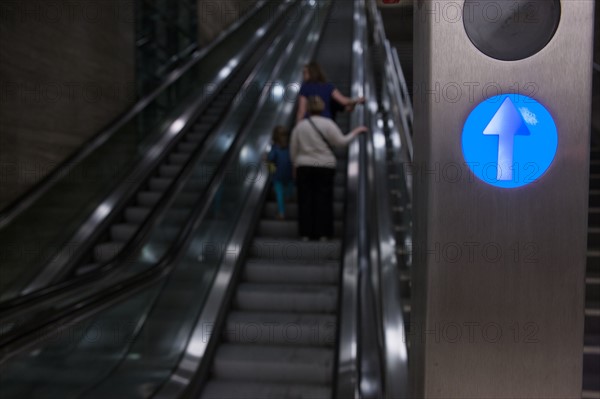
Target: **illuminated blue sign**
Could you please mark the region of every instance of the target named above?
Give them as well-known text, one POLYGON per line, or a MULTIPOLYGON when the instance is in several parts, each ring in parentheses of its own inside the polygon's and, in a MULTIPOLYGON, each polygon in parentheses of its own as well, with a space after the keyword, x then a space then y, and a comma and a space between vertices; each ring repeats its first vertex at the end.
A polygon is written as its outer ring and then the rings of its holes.
POLYGON ((529 97, 515 94, 507 94, 493 97, 479 104, 469 116, 464 126, 462 138, 463 152, 466 162, 478 178, 491 185, 504 188, 512 188, 524 186, 538 180, 547 170, 555 158, 558 144, 558 137, 556 124, 547 109, 537 101, 529 97))

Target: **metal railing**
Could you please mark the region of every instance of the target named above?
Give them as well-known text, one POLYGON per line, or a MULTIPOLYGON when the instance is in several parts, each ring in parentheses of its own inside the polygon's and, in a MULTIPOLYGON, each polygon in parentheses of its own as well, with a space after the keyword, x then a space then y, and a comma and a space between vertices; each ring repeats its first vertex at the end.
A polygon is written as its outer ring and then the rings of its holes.
MULTIPOLYGON (((363 136, 351 143, 348 150, 346 193, 345 227, 341 294, 340 299, 341 304, 339 320, 338 351, 338 367, 336 381, 336 397, 352 399, 362 397, 360 390, 361 384, 361 361, 362 335, 360 329, 360 277, 366 260, 361 238, 358 233, 364 229, 365 216, 361 213, 364 209, 365 178, 363 161, 366 142, 363 136)), ((364 95, 364 39, 366 35, 366 21, 364 11, 364 1, 353 1, 354 11, 354 29, 353 40, 351 97, 356 98, 364 95)), ((364 114, 356 112, 351 115, 351 126, 356 126, 364 124, 364 114)))

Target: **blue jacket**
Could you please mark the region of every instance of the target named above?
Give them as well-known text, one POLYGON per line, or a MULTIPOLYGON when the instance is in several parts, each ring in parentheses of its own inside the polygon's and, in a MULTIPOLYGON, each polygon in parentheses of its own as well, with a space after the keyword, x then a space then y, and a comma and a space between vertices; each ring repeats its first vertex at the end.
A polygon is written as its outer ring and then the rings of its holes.
POLYGON ((274 163, 276 167, 275 173, 273 177, 274 181, 278 181, 283 183, 287 183, 292 180, 292 164, 291 162, 289 148, 283 148, 274 143, 267 157, 268 161, 274 163))

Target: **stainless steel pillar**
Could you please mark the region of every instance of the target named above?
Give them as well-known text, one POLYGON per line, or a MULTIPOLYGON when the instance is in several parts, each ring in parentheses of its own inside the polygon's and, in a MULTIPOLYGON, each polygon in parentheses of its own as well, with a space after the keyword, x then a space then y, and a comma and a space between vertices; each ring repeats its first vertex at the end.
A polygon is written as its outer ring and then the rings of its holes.
POLYGON ((586 247, 594 1, 589 0, 565 1, 415 1, 415 105, 414 162, 415 257, 413 279, 413 317, 411 321, 412 381, 414 398, 581 398, 586 247), (483 101, 506 94, 521 94, 540 103, 554 120, 558 142, 553 160, 544 173, 538 173, 534 151, 528 151, 520 134, 545 134, 526 104, 513 99, 500 109, 507 97, 497 97, 497 113, 478 117, 490 119, 470 133, 488 135, 482 141, 498 146, 498 164, 507 165, 501 151, 519 152, 520 165, 504 176, 519 182, 512 188, 503 187, 497 165, 475 165, 468 161, 463 140, 465 126, 483 101), (503 144, 503 134, 510 135, 510 146, 503 144), (531 129, 518 132, 517 122, 531 129), (476 168, 488 168, 481 178, 476 168))

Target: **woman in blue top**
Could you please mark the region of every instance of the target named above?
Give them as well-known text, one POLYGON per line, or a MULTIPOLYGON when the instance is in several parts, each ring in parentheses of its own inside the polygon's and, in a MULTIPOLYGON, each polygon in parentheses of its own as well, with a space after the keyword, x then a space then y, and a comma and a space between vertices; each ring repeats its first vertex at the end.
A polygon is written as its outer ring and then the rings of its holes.
POLYGON ((332 99, 348 109, 355 105, 364 103, 365 99, 362 97, 355 99, 349 98, 345 96, 331 83, 327 81, 320 65, 316 62, 312 61, 303 68, 303 82, 300 89, 299 96, 299 101, 296 121, 297 123, 308 116, 307 98, 317 96, 321 98, 325 104, 325 108, 321 116, 332 119, 332 114, 330 104, 332 99))

